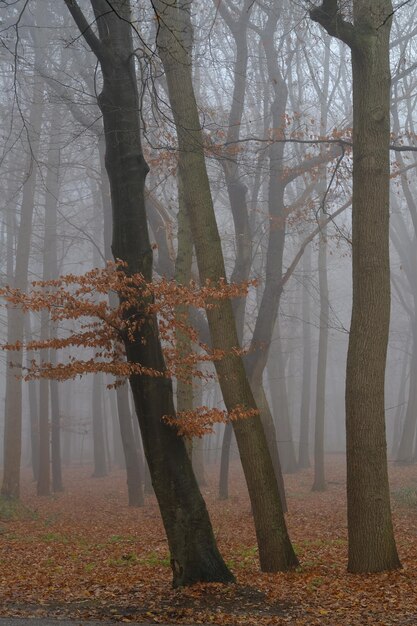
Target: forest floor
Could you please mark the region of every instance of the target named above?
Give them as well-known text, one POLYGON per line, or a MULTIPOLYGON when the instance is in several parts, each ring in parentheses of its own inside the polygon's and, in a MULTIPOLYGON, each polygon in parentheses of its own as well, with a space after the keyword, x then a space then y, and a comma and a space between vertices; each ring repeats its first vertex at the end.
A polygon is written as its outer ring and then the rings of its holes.
POLYGON ((14 515, 0 509, 0 616, 67 618, 131 622, 250 625, 335 626, 384 625, 417 626, 417 466, 405 467, 390 466, 395 529, 403 570, 375 575, 353 575, 346 572, 347 542, 344 456, 330 454, 327 459, 328 490, 321 494, 311 492, 312 470, 285 477, 289 500, 288 526, 301 566, 289 574, 264 574, 259 571, 254 531, 247 493, 238 462, 232 464, 230 499, 224 503, 217 500, 217 470, 208 471, 208 486, 203 488, 220 549, 238 581, 233 585, 206 584, 178 590, 172 590, 167 544, 155 499, 149 495, 143 509, 132 509, 127 506, 124 472, 115 468, 106 479, 91 478, 91 467, 65 469, 65 493, 38 499, 28 471, 24 474, 22 499, 23 505, 14 515))

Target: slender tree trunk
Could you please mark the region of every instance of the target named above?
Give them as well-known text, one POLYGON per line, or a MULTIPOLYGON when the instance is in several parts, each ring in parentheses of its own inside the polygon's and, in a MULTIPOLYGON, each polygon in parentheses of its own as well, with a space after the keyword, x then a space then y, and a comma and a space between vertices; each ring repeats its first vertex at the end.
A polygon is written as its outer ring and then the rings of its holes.
POLYGON ((52 489, 54 493, 64 491, 62 474, 61 435, 61 416, 60 409, 59 386, 59 382, 51 380, 50 385, 51 413, 51 458, 52 480, 52 489))
MULTIPOLYGON (((48 496, 50 492, 50 435, 49 408, 49 380, 41 378, 39 388, 39 468, 37 486, 37 496, 48 496)), ((47 311, 42 311, 41 318, 41 327, 40 340, 46 340, 49 338, 48 326, 49 316, 47 311)), ((49 350, 40 350, 40 362, 47 362, 49 350)))
POLYGON ((228 479, 229 475, 230 455, 230 451, 233 433, 233 427, 231 422, 229 422, 225 425, 222 443, 221 454, 221 459, 219 481, 219 499, 224 500, 228 499, 229 495, 228 487, 229 481, 228 479))
POLYGON ((282 351, 282 343, 280 337, 279 321, 277 321, 275 326, 274 347, 270 355, 269 364, 267 368, 269 374, 272 403, 274 414, 277 424, 277 431, 279 435, 278 445, 279 457, 281 461, 284 474, 294 473, 297 469, 297 464, 293 440, 288 399, 286 375, 286 369, 282 351))
POLYGON ((92 393, 92 415, 93 437, 94 465, 93 477, 97 478, 106 476, 108 472, 106 460, 104 426, 104 419, 101 400, 103 383, 101 374, 95 374, 93 378, 92 393))
POLYGON ((392 436, 391 457, 396 458, 401 438, 401 434, 405 412, 406 401, 405 403, 407 374, 407 367, 409 360, 407 355, 403 360, 399 387, 397 399, 397 405, 395 414, 393 434, 392 436))
POLYGON ((120 431, 120 427, 118 417, 118 412, 116 400, 116 392, 110 389, 109 397, 109 401, 110 409, 112 417, 112 453, 113 463, 117 465, 120 469, 126 469, 126 464, 120 431))
MULTIPOLYGON (((240 283, 249 279, 252 260, 252 241, 247 196, 247 188, 244 183, 238 160, 234 155, 227 154, 221 161, 224 173, 235 230, 236 259, 230 282, 240 283)), ((226 144, 232 146, 239 141, 241 125, 244 109, 247 75, 248 56, 247 31, 253 5, 252 0, 245 0, 237 19, 233 18, 229 9, 222 2, 218 6, 218 10, 227 24, 235 41, 236 51, 234 66, 234 86, 228 124, 226 144)), ((281 497, 283 510, 287 511, 284 485, 274 423, 264 389, 262 387, 262 372, 253 378, 249 370, 249 382, 260 412, 262 424, 267 434, 267 440, 281 497)), ((227 487, 231 436, 230 431, 225 428, 221 460, 219 494, 220 499, 227 499, 227 487)), ((243 338, 246 302, 246 298, 233 299, 233 308, 239 342, 242 344, 243 338)), ((266 39, 270 38, 272 42, 279 14, 271 10, 268 22, 266 39)), ((271 51, 267 44, 266 52, 271 51)))
MULTIPOLYGON (((58 387, 57 381, 49 381, 45 379, 40 379, 39 440, 40 455, 38 485, 37 487, 38 495, 48 495, 50 491, 51 457, 52 461, 53 486, 54 491, 62 491, 62 480, 60 450, 60 421, 58 387), (51 407, 51 421, 49 417, 49 407, 51 407)), ((49 129, 50 135, 47 164, 44 227, 43 267, 43 280, 50 280, 58 277, 57 240, 57 208, 59 195, 60 163, 60 151, 58 147, 59 126, 61 111, 61 107, 54 105, 49 129)), ((47 339, 50 334, 50 317, 48 311, 42 311, 41 318, 41 338, 47 339)), ((56 362, 56 356, 55 351, 41 351, 40 360, 56 362)))
MULTIPOLYGON (((202 135, 192 83, 191 66, 191 54, 192 29, 188 3, 156 0, 154 6, 159 19, 158 48, 165 69, 170 101, 175 121, 181 158, 180 164, 186 205, 191 227, 201 282, 208 280, 215 285, 226 276, 220 240, 213 207, 205 163, 202 135)), ((265 572, 283 570, 296 566, 297 560, 288 536, 272 462, 259 415, 248 419, 234 421, 233 425, 251 500, 258 542, 261 567, 265 572)), ((231 411, 241 406, 246 410, 257 409, 246 375, 242 360, 233 350, 239 345, 231 301, 220 301, 215 307, 206 310, 213 348, 225 351, 225 356, 215 364, 226 408, 231 411)))
MULTIPOLYGON (((30 428, 31 450, 31 461, 33 478, 36 482, 38 480, 39 466, 39 407, 38 390, 39 384, 37 380, 28 381, 29 409, 30 428)), ((33 340, 31 329, 31 323, 30 312, 25 317, 25 334, 26 342, 28 343, 33 340)), ((35 355, 31 351, 27 351, 26 356, 27 366, 29 367, 31 362, 35 355)))
MULTIPOLYGON (((310 467, 309 448, 310 416, 311 398, 311 337, 310 314, 310 297, 305 283, 302 293, 303 335, 302 385, 300 416, 300 431, 299 444, 298 467, 304 469, 310 467)), ((308 245, 303 257, 303 271, 305 275, 309 275, 311 271, 311 246, 308 245)))
MULTIPOLYGON (((414 452, 414 442, 416 429, 417 411, 417 386, 415 382, 417 379, 417 326, 413 330, 413 335, 412 354, 410 366, 410 378, 407 407, 403 425, 401 438, 396 456, 397 463, 402 464, 409 464, 413 462, 414 452)), ((415 325, 417 320, 413 320, 415 325)), ((414 304, 417 304, 416 299, 414 304)))
POLYGON ((312 488, 313 491, 326 491, 326 486, 324 460, 325 416, 325 398, 326 382, 327 360, 328 326, 329 311, 327 269, 326 259, 327 253, 326 236, 328 235, 324 226, 320 235, 318 262, 320 305, 320 316, 319 343, 317 365, 316 398, 315 425, 314 452, 314 480, 312 488))
MULTIPOLYGON (((27 289, 29 259, 31 243, 33 211, 36 186, 37 162, 44 105, 43 100, 43 83, 40 79, 34 77, 33 100, 27 128, 29 129, 30 147, 27 164, 27 176, 23 188, 20 222, 17 241, 14 277, 13 285, 23 291, 27 289)), ((21 371, 22 357, 21 352, 9 352, 8 357, 9 363, 13 363, 16 367, 7 367, 6 379, 5 412, 4 434, 3 479, 1 491, 2 495, 11 498, 19 498, 20 488, 20 474, 22 423, 22 381, 19 377, 21 371)), ((24 320, 24 314, 21 310, 7 307, 8 343, 15 343, 23 340, 24 320)))
POLYGON ((131 413, 129 403, 128 388, 126 384, 116 389, 118 415, 121 434, 123 444, 126 467, 129 506, 139 507, 144 505, 143 481, 144 483, 143 471, 134 434, 131 413))
MULTIPOLYGON (((326 487, 324 456, 325 432, 326 386, 328 339, 329 311, 329 295, 327 271, 327 227, 322 225, 319 237, 318 268, 320 304, 320 317, 319 342, 317 364, 314 455, 314 479, 312 491, 324 491, 326 487)), ((320 135, 324 137, 327 133, 327 128, 330 70, 330 38, 325 35, 325 45, 323 67, 323 80, 320 93, 320 135)), ((323 223, 326 218, 325 208, 323 204, 327 188, 326 166, 324 165, 320 170, 317 188, 320 205, 319 218, 323 223)))

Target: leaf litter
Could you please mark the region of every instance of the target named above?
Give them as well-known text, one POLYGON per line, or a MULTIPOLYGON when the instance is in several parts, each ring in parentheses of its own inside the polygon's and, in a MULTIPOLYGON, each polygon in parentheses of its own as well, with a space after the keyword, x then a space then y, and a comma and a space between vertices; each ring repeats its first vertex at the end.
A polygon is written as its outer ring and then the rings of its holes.
POLYGON ((229 501, 217 500, 217 469, 208 467, 208 486, 202 489, 207 502, 219 548, 237 580, 235 585, 201 584, 178 590, 172 590, 168 548, 155 498, 147 495, 145 508, 128 508, 124 472, 114 468, 107 478, 92 478, 90 467, 66 468, 65 473, 65 492, 45 498, 35 496, 35 486, 28 472, 24 473, 21 509, 9 516, 0 508, 0 616, 27 616, 158 623, 239 625, 344 626, 417 626, 417 508, 415 497, 417 486, 417 467, 390 466, 393 512, 397 543, 403 566, 402 570, 369 575, 353 575, 346 572, 347 541, 344 456, 331 454, 327 460, 328 487, 324 493, 311 492, 312 470, 305 470, 285 477, 289 500, 288 527, 302 566, 290 573, 266 574, 259 571, 255 536, 248 497, 239 464, 232 463, 229 501))

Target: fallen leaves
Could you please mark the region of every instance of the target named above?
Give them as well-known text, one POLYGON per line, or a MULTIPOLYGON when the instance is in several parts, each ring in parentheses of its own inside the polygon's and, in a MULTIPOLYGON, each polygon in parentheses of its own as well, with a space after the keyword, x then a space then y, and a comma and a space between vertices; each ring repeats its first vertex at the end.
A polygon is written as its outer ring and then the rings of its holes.
MULTIPOLYGON (((115 470, 109 478, 91 479, 89 468, 66 469, 65 480, 67 491, 50 498, 36 498, 29 474, 25 479, 23 490, 24 515, 13 515, 0 521, 0 591, 2 615, 65 617, 158 623, 254 625, 329 626, 390 625, 411 626, 417 625, 417 509, 396 495, 393 504, 397 540, 404 568, 398 571, 373 575, 354 575, 346 573, 347 535, 346 531, 343 457, 329 457, 328 477, 333 480, 325 493, 311 493, 312 476, 310 470, 286 477, 290 509, 288 525, 302 567, 285 574, 263 574, 259 572, 255 537, 246 490, 238 464, 233 464, 231 498, 223 503, 216 498, 217 471, 209 467, 209 484, 204 490, 220 549, 237 577, 237 585, 203 584, 180 590, 172 590, 168 549, 155 498, 149 496, 144 510, 126 507, 125 478, 123 471, 115 470)), ((394 494, 402 494, 417 487, 417 468, 413 467, 391 467, 391 481, 394 494)))

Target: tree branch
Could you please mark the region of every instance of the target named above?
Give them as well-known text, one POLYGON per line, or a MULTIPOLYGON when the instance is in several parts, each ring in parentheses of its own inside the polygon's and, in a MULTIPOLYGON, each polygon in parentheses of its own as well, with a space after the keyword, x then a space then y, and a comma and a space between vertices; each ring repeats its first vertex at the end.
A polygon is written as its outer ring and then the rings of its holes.
POLYGON ((93 31, 90 25, 85 17, 76 0, 64 0, 66 5, 82 35, 92 51, 101 62, 106 55, 106 50, 102 43, 93 31))
POLYGON ((352 46, 354 39, 354 29, 353 25, 343 19, 339 11, 338 2, 337 0, 323 0, 321 6, 314 8, 310 10, 310 18, 314 21, 318 23, 327 31, 329 35, 333 36, 341 40, 348 45, 352 46))

